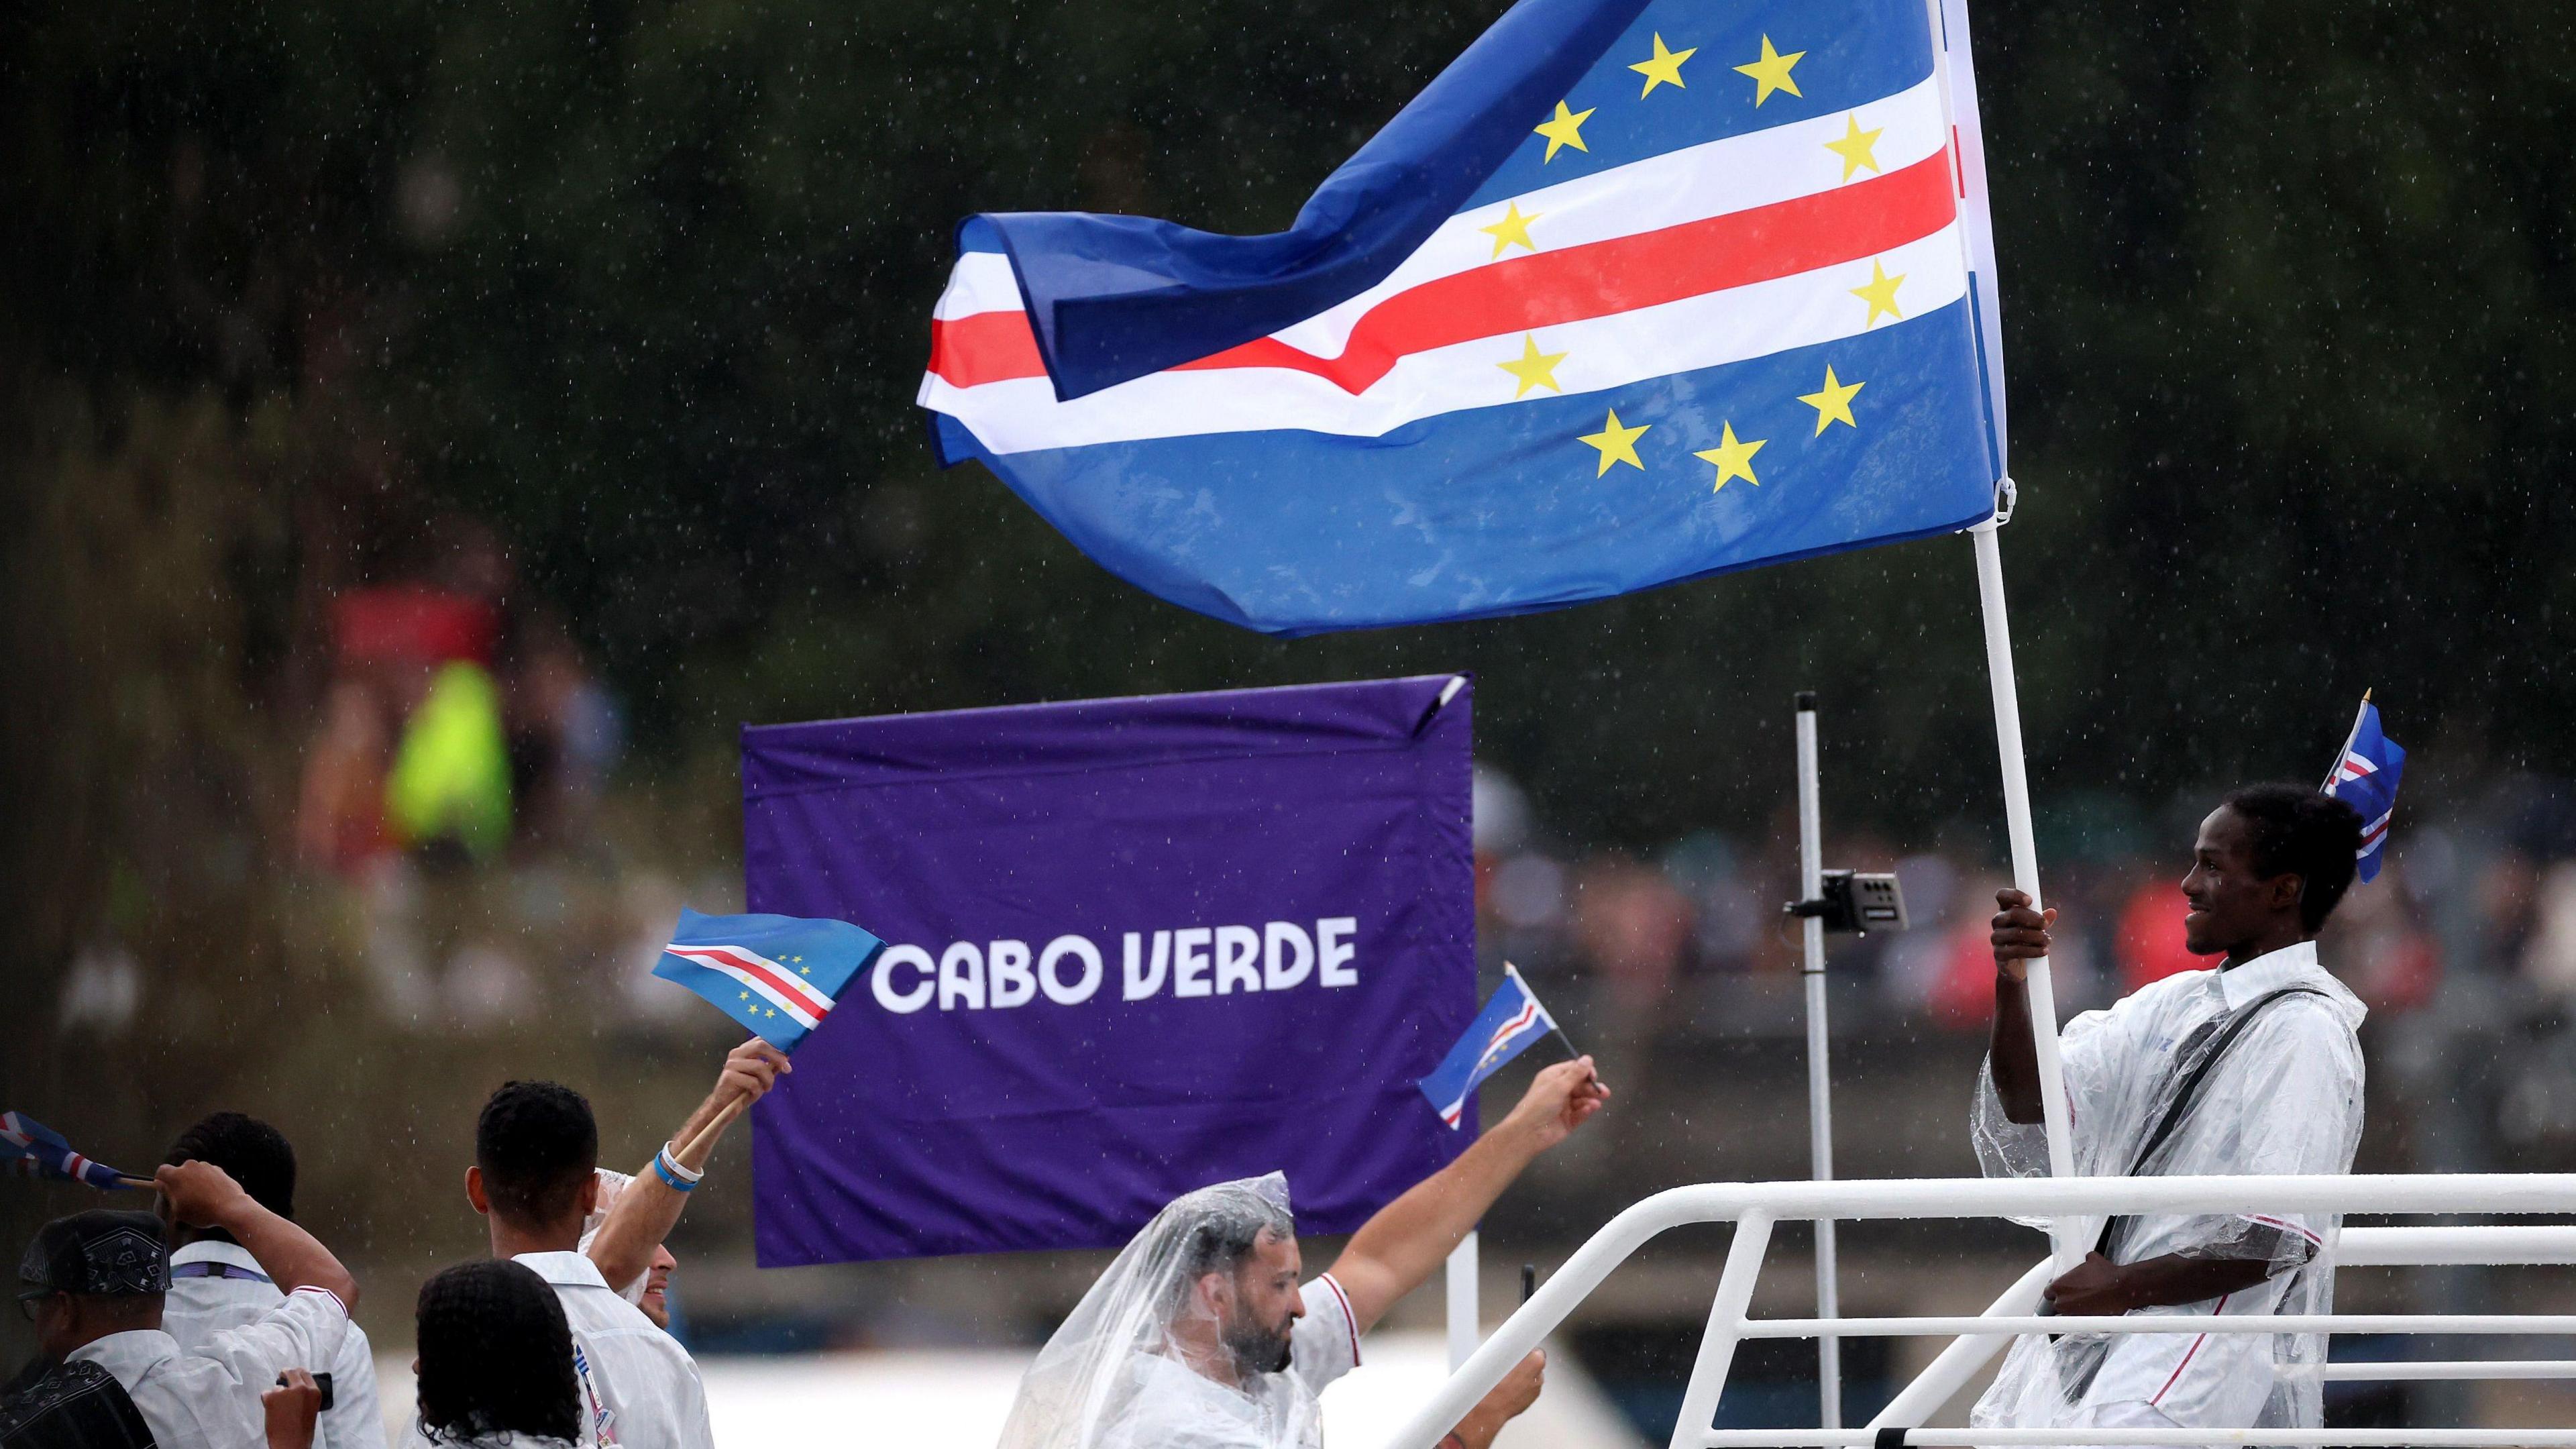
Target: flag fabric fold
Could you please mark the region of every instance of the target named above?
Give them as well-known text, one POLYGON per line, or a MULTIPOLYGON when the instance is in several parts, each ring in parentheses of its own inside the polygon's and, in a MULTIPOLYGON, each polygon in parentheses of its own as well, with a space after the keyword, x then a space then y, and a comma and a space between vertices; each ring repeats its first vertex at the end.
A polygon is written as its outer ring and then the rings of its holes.
POLYGON ((2383 854, 2406 759, 2406 751, 2384 735, 2377 706, 2365 698, 2347 741, 2325 783, 2322 791, 2356 807, 2364 824, 2356 860, 2357 877, 2363 884, 2375 879, 2383 862, 2383 854))
POLYGON ((1461 1126, 1465 1106, 1476 1087, 1557 1025, 1517 972, 1507 968, 1505 980, 1455 1045, 1432 1072, 1419 1080, 1418 1086, 1445 1123, 1454 1130, 1461 1126))
POLYGON ((0 1168, 33 1177, 46 1177, 77 1182, 102 1190, 140 1185, 128 1175, 79 1153, 59 1134, 17 1111, 0 1113, 0 1168))
POLYGON ((1104 566, 1165 598, 1250 628, 1286 634, 1520 613, 1788 559, 1957 530, 1991 518, 2000 462, 2001 371, 1982 188, 1951 97, 1974 98, 1963 33, 1914 0, 1772 0, 1719 10, 1681 0, 1523 0, 1326 183, 1287 233, 1228 239, 1141 218, 986 214, 960 228, 960 257, 932 319, 932 356, 920 391, 944 463, 976 457, 1104 566))
POLYGON ((654 974, 690 988, 779 1050, 790 1053, 831 1011, 851 980, 871 963, 885 944, 876 936, 845 921, 760 914, 709 916, 683 907, 671 941, 654 967, 654 974))

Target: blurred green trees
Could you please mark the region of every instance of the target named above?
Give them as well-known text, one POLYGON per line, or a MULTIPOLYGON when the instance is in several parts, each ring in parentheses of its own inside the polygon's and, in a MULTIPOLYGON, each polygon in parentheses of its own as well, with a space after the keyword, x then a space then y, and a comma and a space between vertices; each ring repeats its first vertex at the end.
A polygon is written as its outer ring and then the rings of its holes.
MULTIPOLYGON (((1490 19, 1494 3, 1128 2, 430 4, 407 0, 222 6, 25 7, 0 22, 12 466, 34 521, 4 542, 20 670, 79 674, 72 695, 169 678, 169 657, 87 630, 88 597, 119 597, 132 572, 52 589, 68 533, 126 528, 84 488, 85 467, 152 454, 177 417, 224 436, 209 457, 283 448, 311 461, 294 483, 243 465, 197 602, 162 604, 167 621, 238 614, 237 643, 188 655, 205 685, 146 710, 13 708, 13 771, 86 792, 116 729, 225 731, 250 700, 274 750, 302 728, 291 660, 312 580, 362 577, 384 561, 381 531, 286 526, 292 509, 361 513, 394 482, 493 519, 636 708, 656 760, 727 749, 734 722, 1464 666, 1483 672, 1483 744, 1571 835, 1645 840, 1766 808, 1780 793, 1788 690, 1823 686, 1838 808, 1910 828, 1993 814, 1992 749, 1964 542, 1932 541, 1523 620, 1276 644, 1189 616, 1106 577, 977 469, 935 473, 911 402, 954 222, 972 209, 1075 207, 1147 211, 1222 229, 1265 230, 1490 19)), ((2194 781, 2317 770, 2360 687, 2375 684, 2401 737, 2485 763, 2563 768, 2576 600, 2571 432, 2576 43, 2552 1, 2002 4, 1976 9, 2024 509, 2007 547, 2038 792, 2082 784, 2158 795, 2194 781)), ((113 829, 51 854, 93 918, 113 829)), ((89 568, 143 568, 113 548, 89 568)))

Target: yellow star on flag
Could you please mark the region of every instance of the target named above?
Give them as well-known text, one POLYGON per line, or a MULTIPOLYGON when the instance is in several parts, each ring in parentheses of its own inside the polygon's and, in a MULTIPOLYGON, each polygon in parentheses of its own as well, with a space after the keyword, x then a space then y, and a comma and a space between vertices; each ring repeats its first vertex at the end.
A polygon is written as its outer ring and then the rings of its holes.
POLYGON ((1856 429, 1856 421, 1850 409, 1851 399, 1865 386, 1866 382, 1840 383, 1829 363, 1821 392, 1798 396, 1798 400, 1816 409, 1818 413, 1815 436, 1820 436, 1830 423, 1838 421, 1856 429))
POLYGON ((1517 204, 1507 203, 1507 215, 1496 223, 1478 230, 1495 238, 1492 258, 1500 259, 1508 245, 1517 244, 1534 252, 1536 247, 1528 232, 1529 224, 1545 214, 1524 215, 1518 212, 1517 204))
POLYGON ((1680 66, 1697 52, 1695 47, 1677 52, 1669 51, 1659 33, 1653 36, 1654 55, 1646 61, 1631 64, 1627 68, 1647 78, 1640 98, 1651 94, 1658 84, 1670 83, 1677 88, 1687 88, 1680 74, 1680 66))
POLYGON ((1589 109, 1579 113, 1572 113, 1564 101, 1556 102, 1554 117, 1534 128, 1535 133, 1548 138, 1543 164, 1552 160, 1562 146, 1570 145, 1579 151, 1589 151, 1580 134, 1580 126, 1595 110, 1589 109))
POLYGON ((1875 324, 1882 311, 1902 321, 1904 315, 1897 305, 1895 299, 1896 290, 1906 278, 1906 273, 1891 277, 1884 273, 1883 266, 1873 259, 1873 281, 1862 287, 1850 289, 1850 293, 1868 303, 1870 310, 1864 325, 1865 329, 1875 324))
POLYGON ((1802 51, 1782 55, 1776 51, 1770 38, 1765 33, 1761 39, 1761 57, 1757 60, 1733 69, 1754 79, 1758 85, 1756 103, 1757 108, 1776 91, 1784 90, 1793 96, 1803 97, 1791 74, 1792 69, 1806 52, 1802 51))
POLYGON ((810 976, 811 972, 811 967, 799 967, 800 975, 810 976))
POLYGON ((746 1001, 750 1000, 750 992, 744 991, 739 994, 740 999, 746 1001))
POLYGON ((1722 440, 1719 448, 1695 452, 1696 456, 1715 465, 1718 469, 1714 491, 1722 491, 1725 482, 1738 477, 1759 487, 1759 482, 1751 466, 1751 459, 1766 445, 1767 440, 1740 441, 1733 432, 1730 421, 1723 424, 1722 440))
POLYGON ((1874 145, 1884 128, 1863 131, 1858 127, 1856 114, 1847 116, 1847 129, 1843 138, 1824 143, 1826 149, 1837 154, 1843 161, 1843 181, 1848 182, 1860 167, 1865 166, 1876 174, 1883 170, 1874 158, 1874 145))
POLYGON ((1643 470, 1643 465, 1635 449, 1635 441, 1653 425, 1623 426, 1614 409, 1609 410, 1603 431, 1590 435, 1582 435, 1579 440, 1595 448, 1601 455, 1595 477, 1605 475, 1612 463, 1621 462, 1643 470))
POLYGON ((1527 394, 1533 387, 1542 386, 1561 393, 1561 387, 1553 376, 1553 368, 1570 354, 1543 354, 1539 351, 1533 335, 1525 333, 1523 355, 1518 359, 1495 364, 1519 382, 1514 396, 1515 400, 1527 394))

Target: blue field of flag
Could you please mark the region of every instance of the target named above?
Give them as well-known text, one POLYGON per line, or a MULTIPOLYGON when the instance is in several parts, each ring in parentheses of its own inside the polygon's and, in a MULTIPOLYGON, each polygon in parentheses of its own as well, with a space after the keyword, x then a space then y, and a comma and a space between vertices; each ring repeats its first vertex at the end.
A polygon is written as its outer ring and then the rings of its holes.
POLYGON ((852 979, 872 962, 885 945, 878 937, 848 922, 760 914, 709 916, 684 908, 666 950, 655 965, 654 974, 689 987, 775 1047, 790 1053, 827 1016, 852 979))
POLYGON ((1505 981, 1433 1072, 1419 1080, 1419 1087, 1446 1124, 1455 1129, 1462 1125, 1465 1109, 1476 1087, 1557 1025, 1517 973, 1507 969, 1505 981))

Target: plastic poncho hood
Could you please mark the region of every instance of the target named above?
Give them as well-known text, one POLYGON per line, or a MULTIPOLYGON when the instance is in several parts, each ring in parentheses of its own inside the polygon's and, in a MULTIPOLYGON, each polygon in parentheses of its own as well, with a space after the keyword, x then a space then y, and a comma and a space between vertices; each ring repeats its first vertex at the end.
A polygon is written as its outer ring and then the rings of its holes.
POLYGON ((999 1449, 1279 1449, 1308 1449, 1320 1443, 1320 1410, 1315 1389, 1296 1372, 1252 1373, 1231 1387, 1191 1368, 1184 1342, 1213 1343, 1218 1326, 1192 1289, 1213 1240, 1246 1241, 1264 1230, 1293 1236, 1293 1219, 1285 1176, 1276 1173, 1202 1187, 1170 1203, 1125 1247, 1042 1349, 1023 1380, 999 1441, 999 1449))

